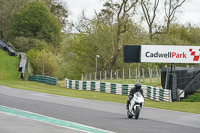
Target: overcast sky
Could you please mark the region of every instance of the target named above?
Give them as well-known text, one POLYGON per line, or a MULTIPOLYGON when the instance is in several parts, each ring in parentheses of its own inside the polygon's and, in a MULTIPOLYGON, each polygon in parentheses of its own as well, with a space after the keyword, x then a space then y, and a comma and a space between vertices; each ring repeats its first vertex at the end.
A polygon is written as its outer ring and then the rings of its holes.
MULTIPOLYGON (((74 21, 77 21, 80 17, 81 16, 81 12, 84 10, 87 16, 90 17, 94 15, 94 10, 99 11, 101 10, 103 4, 103 0, 62 0, 65 1, 67 4, 68 8, 70 11, 70 19, 74 21)), ((189 2, 184 3, 182 7, 182 14, 178 16, 178 22, 183 24, 192 23, 190 24, 195 24, 199 26, 200 26, 200 0, 186 0, 189 2)))

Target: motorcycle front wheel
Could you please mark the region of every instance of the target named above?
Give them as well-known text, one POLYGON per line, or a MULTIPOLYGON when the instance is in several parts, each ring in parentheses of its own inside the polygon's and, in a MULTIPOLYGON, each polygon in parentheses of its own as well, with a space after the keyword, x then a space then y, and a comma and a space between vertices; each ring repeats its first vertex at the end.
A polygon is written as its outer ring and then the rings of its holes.
POLYGON ((139 117, 140 112, 140 108, 141 107, 137 106, 135 112, 135 119, 138 119, 139 117))

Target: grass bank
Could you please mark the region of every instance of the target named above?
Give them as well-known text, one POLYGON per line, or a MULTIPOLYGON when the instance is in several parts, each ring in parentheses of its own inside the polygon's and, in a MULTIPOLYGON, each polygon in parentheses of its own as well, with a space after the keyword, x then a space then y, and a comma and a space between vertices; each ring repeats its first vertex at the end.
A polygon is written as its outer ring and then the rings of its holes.
POLYGON ((0 80, 17 80, 19 79, 19 75, 20 73, 18 71, 18 67, 19 61, 17 57, 13 56, 9 56, 8 53, 0 49, 0 80))

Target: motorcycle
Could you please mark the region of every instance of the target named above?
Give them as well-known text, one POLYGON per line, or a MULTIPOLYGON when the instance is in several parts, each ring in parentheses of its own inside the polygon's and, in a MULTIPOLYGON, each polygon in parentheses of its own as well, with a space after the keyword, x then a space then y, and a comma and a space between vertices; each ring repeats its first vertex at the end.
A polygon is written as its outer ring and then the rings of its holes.
POLYGON ((127 112, 127 116, 128 118, 132 118, 134 115, 136 120, 137 119, 139 118, 139 115, 144 103, 144 99, 140 92, 136 92, 134 95, 134 96, 130 102, 129 106, 129 110, 127 112))

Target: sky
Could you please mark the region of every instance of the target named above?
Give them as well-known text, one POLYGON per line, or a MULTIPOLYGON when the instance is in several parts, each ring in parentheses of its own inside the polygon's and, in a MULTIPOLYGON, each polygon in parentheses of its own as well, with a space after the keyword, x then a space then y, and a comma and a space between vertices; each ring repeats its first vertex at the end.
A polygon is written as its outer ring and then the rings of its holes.
MULTIPOLYGON (((70 20, 74 20, 72 21, 74 22, 78 21, 81 15, 81 12, 84 10, 87 17, 91 17, 94 16, 94 10, 98 11, 97 12, 101 10, 103 6, 102 6, 104 2, 103 1, 105 0, 62 0, 65 1, 67 4, 67 6, 70 12, 69 17, 70 20)), ((191 24, 200 26, 200 0, 185 0, 188 2, 185 2, 181 8, 182 9, 182 13, 177 16, 177 21, 182 24, 186 24, 191 23, 191 24)))

